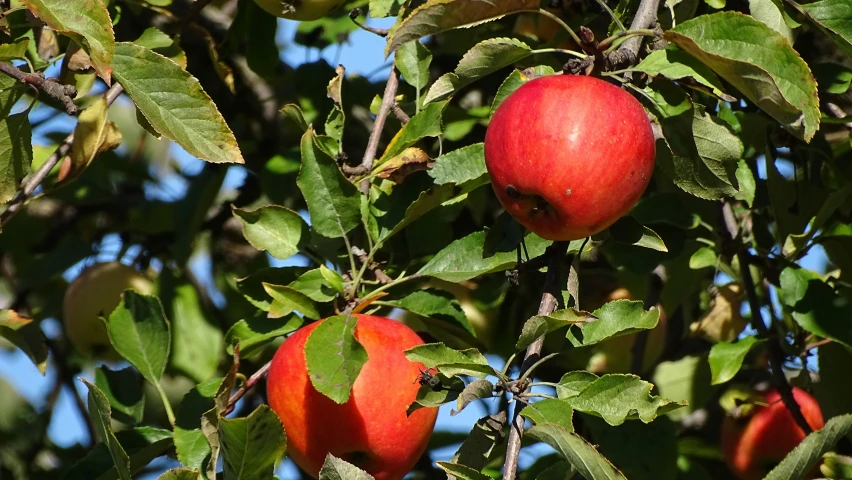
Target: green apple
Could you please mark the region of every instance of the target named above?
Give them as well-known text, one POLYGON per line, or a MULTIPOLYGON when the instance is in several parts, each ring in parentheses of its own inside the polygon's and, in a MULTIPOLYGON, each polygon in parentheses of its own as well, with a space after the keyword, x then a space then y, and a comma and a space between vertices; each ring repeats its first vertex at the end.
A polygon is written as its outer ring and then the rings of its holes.
POLYGON ((344 0, 255 0, 255 3, 267 12, 275 16, 292 20, 305 21, 317 20, 325 16, 333 9, 342 3, 344 0))
POLYGON ((74 348, 87 356, 109 360, 120 360, 120 356, 115 352, 110 343, 105 326, 98 316, 107 317, 120 303, 122 293, 127 289, 132 289, 142 294, 150 294, 153 290, 153 282, 133 268, 118 262, 108 262, 93 265, 84 270, 67 288, 63 301, 63 321, 66 334, 74 348))

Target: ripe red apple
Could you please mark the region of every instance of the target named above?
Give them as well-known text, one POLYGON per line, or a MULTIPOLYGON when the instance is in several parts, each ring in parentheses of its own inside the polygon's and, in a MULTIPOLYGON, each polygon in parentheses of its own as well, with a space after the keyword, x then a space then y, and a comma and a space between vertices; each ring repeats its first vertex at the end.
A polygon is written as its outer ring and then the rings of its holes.
POLYGON ((275 16, 288 19, 302 21, 308 21, 317 20, 323 17, 336 7, 341 4, 344 0, 255 0, 256 4, 269 13, 275 16))
POLYGON ((107 317, 120 303, 122 293, 127 289, 132 289, 142 294, 150 294, 153 290, 153 282, 132 267, 116 262, 106 262, 92 265, 86 269, 75 278, 66 290, 63 301, 63 320, 65 332, 75 349, 88 356, 116 361, 121 359, 110 343, 106 329, 99 316, 107 317))
POLYGON ((425 450, 437 417, 437 408, 420 409, 407 416, 406 409, 415 399, 420 386, 416 381, 424 365, 408 361, 403 351, 424 343, 413 330, 399 322, 383 317, 358 315, 355 337, 363 346, 369 356, 353 386, 349 400, 345 404, 339 405, 316 390, 309 379, 304 351, 305 344, 310 334, 323 320, 303 327, 284 341, 274 356, 268 375, 267 385, 268 401, 283 423, 288 441, 288 453, 301 468, 316 478, 327 454, 332 454, 353 464, 373 475, 378 480, 400 480, 408 473, 425 450))
MULTIPOLYGON (((776 390, 766 392, 763 400, 769 406, 756 406, 753 414, 746 419, 738 420, 730 416, 726 417, 722 427, 721 441, 726 463, 740 480, 760 480, 807 436, 805 432, 798 426, 776 390)), ((793 396, 809 426, 815 431, 824 427, 824 420, 818 403, 812 396, 802 389, 793 387, 793 396)))
POLYGON ((575 240, 601 232, 625 214, 639 199, 650 181, 654 166, 655 141, 647 115, 638 101, 624 90, 597 78, 573 75, 551 75, 529 81, 507 97, 496 110, 488 127, 485 140, 485 160, 494 191, 504 208, 520 223, 543 238, 551 240, 575 240))

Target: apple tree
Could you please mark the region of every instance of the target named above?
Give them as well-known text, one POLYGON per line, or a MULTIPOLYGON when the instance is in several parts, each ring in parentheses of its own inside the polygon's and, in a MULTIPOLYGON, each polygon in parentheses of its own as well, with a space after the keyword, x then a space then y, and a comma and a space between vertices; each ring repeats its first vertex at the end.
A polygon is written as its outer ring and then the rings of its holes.
POLYGON ((848 376, 852 353, 852 1, 841 0, 0 0, 0 480, 13 479, 339 479, 749 479, 852 478, 852 394, 848 376), (352 66, 370 55, 384 59, 379 70, 355 73, 352 66), (60 426, 69 414, 83 420, 71 443, 60 426))

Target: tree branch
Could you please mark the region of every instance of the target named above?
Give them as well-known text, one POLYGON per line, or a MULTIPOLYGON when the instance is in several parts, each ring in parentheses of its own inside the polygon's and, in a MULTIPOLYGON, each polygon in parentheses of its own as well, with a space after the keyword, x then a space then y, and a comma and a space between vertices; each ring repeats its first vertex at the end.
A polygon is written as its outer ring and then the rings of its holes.
MULTIPOLYGON (((537 315, 548 315, 555 311, 558 305, 557 295, 559 291, 557 283, 559 267, 567 252, 569 242, 555 242, 547 249, 548 269, 545 280, 544 289, 537 315)), ((521 443, 521 438, 524 427, 524 419, 519 414, 526 404, 516 401, 509 433, 503 476, 503 480, 515 480, 517 466, 521 443)), ((541 336, 528 346, 520 371, 522 377, 539 359, 545 336, 541 336)), ((516 396, 526 394, 530 386, 526 385, 516 396)))
POLYGON ((57 100, 64 105, 67 115, 76 115, 78 112, 78 108, 74 101, 74 97, 78 94, 75 86, 62 84, 55 78, 45 78, 43 74, 39 73, 30 73, 24 72, 10 63, 0 62, 0 71, 8 76, 17 80, 21 83, 28 85, 41 92, 57 100))
MULTIPOLYGON (((396 68, 392 66, 383 95, 381 104, 377 114, 368 142, 367 147, 361 165, 365 172, 370 172, 372 169, 381 135, 387 117, 395 101, 396 94, 399 84, 399 78, 396 68)), ((361 183, 361 191, 367 195, 369 187, 369 180, 363 180, 361 183)))
POLYGON ((777 384, 778 391, 784 404, 790 412, 797 424, 806 434, 810 434, 812 430, 804 417, 798 404, 794 398, 792 390, 783 369, 785 355, 777 335, 771 334, 764 321, 761 310, 761 303, 757 294, 744 247, 739 241, 740 229, 730 203, 724 202, 723 207, 723 217, 726 227, 726 233, 730 236, 730 240, 739 244, 736 255, 739 262, 742 279, 751 312, 751 318, 752 328, 757 331, 760 336, 767 338, 769 350, 771 372, 777 384))
POLYGON ((254 385, 258 383, 263 376, 267 373, 271 365, 271 361, 269 361, 253 374, 249 378, 244 385, 239 388, 229 399, 227 408, 222 416, 230 414, 233 410, 236 404, 254 385))
MULTIPOLYGON (((635 64, 638 58, 638 54, 644 37, 640 36, 635 36, 627 39, 616 50, 609 54, 608 59, 611 64, 622 67, 635 64)), ((647 29, 652 27, 656 24, 660 0, 641 0, 632 22, 630 26, 630 30, 638 30, 647 29)))
MULTIPOLYGON (((30 176, 23 182, 22 187, 10 201, 6 209, 0 215, 0 226, 5 225, 12 216, 18 211, 55 166, 70 152, 74 137, 74 132, 71 132, 63 141, 49 158, 43 163, 39 169, 30 176)), ((112 87, 107 91, 106 95, 107 105, 109 106, 116 100, 123 90, 120 84, 114 83, 112 87)))

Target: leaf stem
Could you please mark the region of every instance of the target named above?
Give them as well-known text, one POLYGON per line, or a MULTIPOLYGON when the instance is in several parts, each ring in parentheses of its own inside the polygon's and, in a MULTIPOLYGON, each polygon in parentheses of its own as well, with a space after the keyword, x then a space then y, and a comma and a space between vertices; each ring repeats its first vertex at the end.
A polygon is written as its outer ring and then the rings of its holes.
POLYGON ((628 38, 638 36, 656 36, 656 32, 651 29, 638 29, 636 30, 629 30, 620 32, 601 41, 597 46, 601 49, 606 49, 605 53, 609 53, 617 47, 613 44, 617 39, 628 38))
POLYGON ((155 386, 159 394, 166 413, 168 419, 170 423, 170 425, 174 426, 176 422, 175 416, 171 406, 168 398, 164 390, 160 384, 156 382, 155 386))
POLYGON ((578 46, 582 44, 581 40, 573 30, 560 18, 556 15, 545 9, 541 8, 537 9, 524 10, 530 12, 537 13, 544 16, 549 18, 559 24, 571 37, 578 46))
POLYGON ((621 31, 627 30, 621 21, 615 14, 611 8, 606 4, 605 0, 596 0, 599 4, 609 15, 616 24, 621 31))
POLYGON ((580 58, 584 58, 588 56, 586 54, 568 49, 554 48, 546 48, 534 50, 530 53, 536 54, 551 53, 562 53, 574 56, 580 58))
POLYGON ((555 352, 539 359, 526 370, 520 377, 517 381, 521 382, 527 379, 535 370, 538 367, 547 361, 561 354, 563 352, 555 352))

